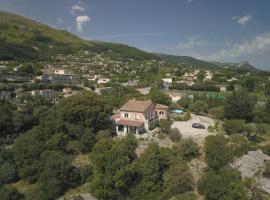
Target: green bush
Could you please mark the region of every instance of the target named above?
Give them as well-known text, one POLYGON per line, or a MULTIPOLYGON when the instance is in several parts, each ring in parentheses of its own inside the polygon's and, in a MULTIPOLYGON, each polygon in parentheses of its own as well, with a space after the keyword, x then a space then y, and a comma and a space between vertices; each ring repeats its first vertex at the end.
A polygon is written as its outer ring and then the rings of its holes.
POLYGON ((197 200, 197 195, 193 192, 186 192, 181 194, 180 194, 175 197, 175 200, 197 200))
POLYGON ((171 128, 172 122, 170 120, 166 120, 162 119, 159 121, 159 125, 160 131, 163 133, 167 133, 165 134, 169 133, 169 132, 171 128))
POLYGON ((192 103, 189 107, 189 109, 193 112, 197 114, 203 113, 207 113, 208 111, 208 105, 205 101, 199 100, 195 101, 197 102, 192 103))
POLYGON ((180 116, 176 116, 172 119, 174 119, 174 121, 183 121, 183 118, 180 116))
POLYGON ((17 179, 18 177, 17 171, 14 165, 10 163, 6 162, 4 163, 0 166, 0 184, 5 183, 9 183, 17 179))
POLYGON ((168 135, 169 138, 174 142, 179 142, 181 140, 182 136, 180 132, 177 128, 172 128, 174 129, 171 129, 168 135))
POLYGON ((224 117, 224 108, 222 107, 214 107, 216 108, 211 108, 209 111, 210 114, 213 118, 218 119, 223 119, 224 117))
POLYGON ((158 139, 163 140, 167 137, 162 133, 159 133, 158 135, 158 139))
POLYGON ((241 133, 241 132, 245 131, 245 121, 243 120, 225 120, 224 123, 224 128, 226 133, 230 135, 233 134, 237 133, 241 133))
POLYGON ((187 121, 191 119, 191 115, 189 111, 187 112, 186 112, 183 118, 183 121, 187 121))
POLYGON ((270 164, 269 160, 266 164, 266 167, 263 173, 263 176, 267 178, 270 178, 270 164))
POLYGON ((152 130, 153 130, 159 126, 159 120, 154 120, 150 122, 149 125, 149 129, 152 130))
POLYGON ((23 199, 23 195, 19 193, 16 189, 7 185, 1 185, 0 188, 0 194, 1 200, 18 200, 23 199))
POLYGON ((217 129, 213 126, 208 126, 208 131, 212 133, 214 133, 216 130, 217 129))

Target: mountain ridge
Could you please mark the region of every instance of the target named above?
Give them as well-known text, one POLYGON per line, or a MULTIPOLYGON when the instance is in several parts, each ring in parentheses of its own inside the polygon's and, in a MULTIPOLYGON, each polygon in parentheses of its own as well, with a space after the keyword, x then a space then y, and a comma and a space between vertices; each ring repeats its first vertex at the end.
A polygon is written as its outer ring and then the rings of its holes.
POLYGON ((159 59, 164 60, 172 64, 197 68, 215 69, 216 68, 234 68, 240 70, 254 71, 258 69, 248 63, 243 64, 239 63, 232 63, 210 62, 198 59, 188 56, 166 55, 168 54, 150 53, 127 45, 108 42, 88 40, 83 39, 76 35, 66 31, 56 29, 32 19, 5 11, 0 11, 0 41, 2 45, 0 47, 0 59, 5 60, 37 60, 35 59, 42 60, 50 59, 51 56, 57 54, 69 54, 79 50, 85 50, 96 53, 105 53, 109 56, 139 59, 159 59))

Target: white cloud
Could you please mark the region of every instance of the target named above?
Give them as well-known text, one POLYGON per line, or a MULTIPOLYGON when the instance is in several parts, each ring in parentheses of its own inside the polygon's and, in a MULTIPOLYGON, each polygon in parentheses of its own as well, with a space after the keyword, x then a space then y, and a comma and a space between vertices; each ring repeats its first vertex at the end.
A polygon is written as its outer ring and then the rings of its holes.
POLYGON ((91 19, 89 16, 85 15, 81 16, 78 16, 76 19, 76 23, 78 32, 82 32, 83 28, 83 24, 84 24, 90 21, 91 19))
POLYGON ((219 52, 210 56, 207 57, 208 60, 235 60, 243 58, 254 57, 269 57, 266 55, 270 55, 270 32, 263 34, 256 37, 248 41, 245 41, 241 43, 235 43, 232 48, 227 49, 223 49, 219 52))
POLYGON ((252 19, 252 15, 250 14, 243 16, 236 16, 232 17, 232 20, 237 21, 235 22, 242 26, 244 26, 249 23, 252 19))
POLYGON ((177 46, 178 49, 193 49, 191 48, 202 46, 207 44, 207 41, 202 39, 201 37, 203 36, 200 35, 198 36, 194 36, 188 39, 187 41, 179 43, 177 46))
POLYGON ((71 14, 75 14, 76 11, 80 12, 84 12, 86 9, 86 8, 80 0, 79 2, 71 7, 70 12, 71 14))

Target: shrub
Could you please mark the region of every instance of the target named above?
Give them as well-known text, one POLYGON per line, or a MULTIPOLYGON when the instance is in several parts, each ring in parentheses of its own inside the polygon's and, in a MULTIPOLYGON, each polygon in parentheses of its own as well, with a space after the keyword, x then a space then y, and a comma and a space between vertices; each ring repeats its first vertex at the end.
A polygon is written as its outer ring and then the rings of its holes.
POLYGON ((197 156, 199 155, 199 148, 196 142, 195 143, 192 139, 188 139, 186 140, 182 140, 180 143, 176 144, 173 148, 173 152, 174 150, 176 154, 180 155, 183 159, 187 160, 191 160, 197 156))
POLYGON ((245 121, 243 120, 225 120, 224 125, 225 132, 230 135, 231 134, 240 133, 244 131, 245 129, 245 121))
POLYGON ((183 121, 183 118, 180 116, 176 116, 175 118, 174 116, 174 121, 183 121))
POLYGON ((269 160, 266 164, 266 167, 263 173, 263 176, 267 178, 270 178, 270 164, 269 160))
POLYGON ((180 132, 177 128, 172 128, 174 129, 171 129, 168 135, 169 138, 174 142, 179 142, 181 140, 182 136, 180 132))
POLYGON ((18 178, 17 171, 14 165, 7 162, 3 163, 0 167, 0 184, 5 183, 9 183, 17 179, 18 178))
POLYGON ((257 129, 255 125, 253 124, 246 124, 244 127, 244 131, 246 131, 248 133, 256 133, 257 131, 257 129))
POLYGON ((158 139, 163 140, 167 137, 162 133, 159 133, 158 135, 158 139))
POLYGON ((211 108, 209 111, 209 112, 213 118, 218 119, 223 119, 224 117, 224 108, 222 107, 214 107, 216 108, 211 108))
POLYGON ((15 188, 5 185, 1 185, 0 188, 0 194, 1 200, 18 200, 23 199, 22 193, 21 195, 15 188))
POLYGON ((214 126, 208 126, 208 131, 212 133, 214 133, 216 129, 215 128, 214 126))
POLYGON ((150 122, 149 127, 150 130, 153 130, 159 126, 159 120, 154 120, 150 122))
POLYGON ((208 105, 205 101, 199 100, 195 101, 197 102, 192 103, 189 107, 189 109, 193 112, 197 114, 203 113, 207 113, 208 111, 208 105))
POLYGON ((183 121, 187 121, 191 119, 191 115, 189 111, 187 112, 186 112, 183 118, 183 121))
POLYGON ((269 125, 265 124, 256 124, 257 133, 261 135, 263 135, 267 134, 269 129, 269 125))
POLYGON ((175 200, 197 200, 197 197, 195 193, 193 192, 187 192, 180 194, 175 197, 175 200))
POLYGON ((159 121, 159 127, 162 133, 167 133, 165 134, 169 133, 171 126, 172 122, 169 120, 165 120, 163 119, 159 121))

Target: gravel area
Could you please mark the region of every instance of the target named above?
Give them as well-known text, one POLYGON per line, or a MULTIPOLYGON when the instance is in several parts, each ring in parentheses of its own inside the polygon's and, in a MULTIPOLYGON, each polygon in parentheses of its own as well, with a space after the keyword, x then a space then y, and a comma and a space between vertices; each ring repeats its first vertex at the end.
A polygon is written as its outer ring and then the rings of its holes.
POLYGON ((202 146, 205 139, 208 135, 212 135, 216 133, 212 133, 208 132, 208 126, 215 126, 215 123, 213 119, 204 116, 200 116, 193 114, 191 114, 191 119, 188 121, 176 121, 172 124, 172 128, 178 128, 182 135, 184 139, 186 139, 191 138, 201 146, 202 146), (192 124, 194 123, 199 123, 203 124, 206 128, 207 129, 200 129, 192 128, 192 124))

